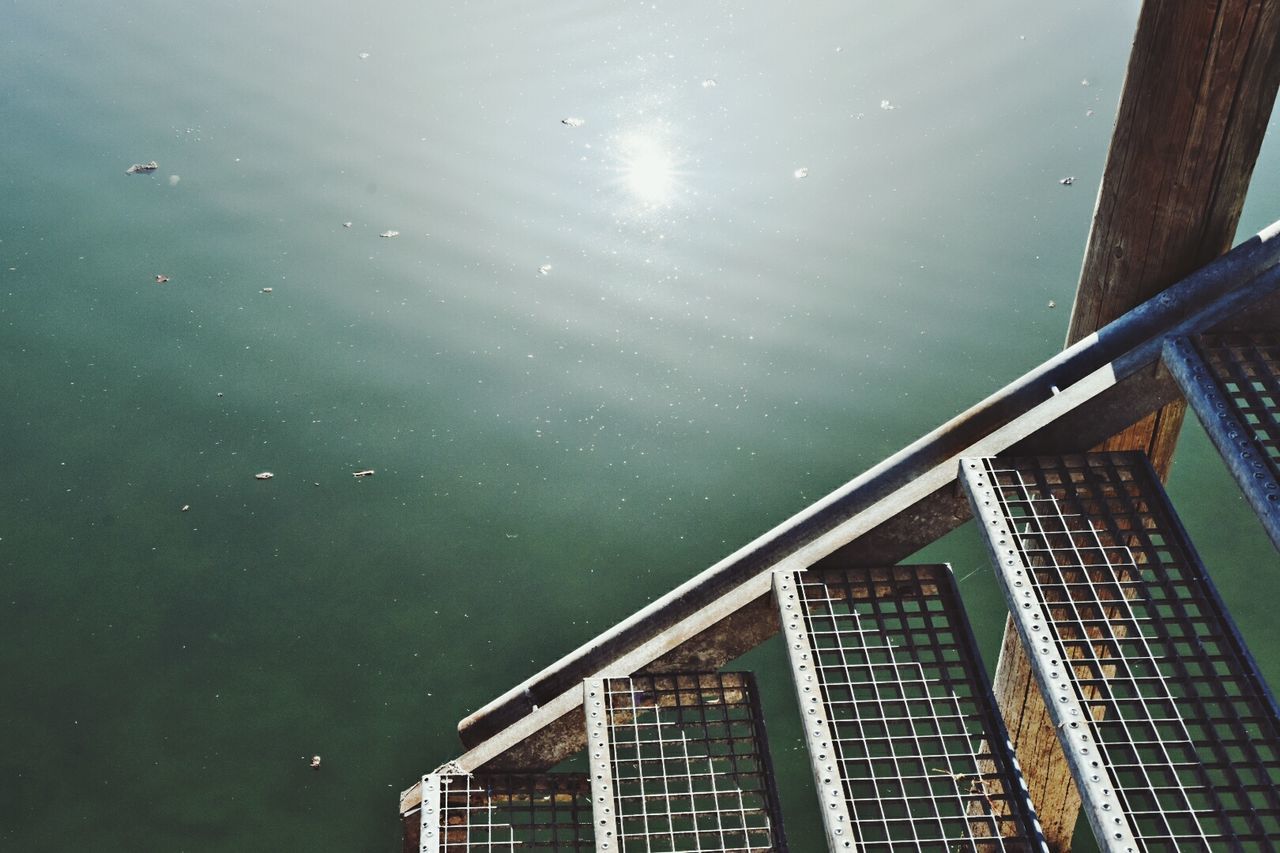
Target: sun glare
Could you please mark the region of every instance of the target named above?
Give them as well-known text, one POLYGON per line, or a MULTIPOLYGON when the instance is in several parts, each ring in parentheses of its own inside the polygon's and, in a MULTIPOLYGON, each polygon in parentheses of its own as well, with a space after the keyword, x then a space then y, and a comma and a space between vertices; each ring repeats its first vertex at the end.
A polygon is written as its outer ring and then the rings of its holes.
POLYGON ((658 135, 636 132, 623 137, 619 143, 619 152, 623 182, 628 190, 643 203, 652 206, 662 205, 672 200, 676 190, 676 164, 669 150, 658 135))

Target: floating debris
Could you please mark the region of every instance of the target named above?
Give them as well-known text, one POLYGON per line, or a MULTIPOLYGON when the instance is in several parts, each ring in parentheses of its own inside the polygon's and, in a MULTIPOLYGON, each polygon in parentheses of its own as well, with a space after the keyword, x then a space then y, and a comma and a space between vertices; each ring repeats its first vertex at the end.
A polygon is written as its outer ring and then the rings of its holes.
POLYGON ((1053 309, 1057 307, 1056 301, 1052 299, 1048 301, 1047 306, 1048 308, 1053 309))
POLYGON ((273 292, 273 287, 263 287, 260 292, 264 294, 269 294, 273 292))
POLYGON ((347 228, 351 228, 354 224, 350 221, 346 221, 342 223, 342 227, 347 228))
POLYGON ((157 284, 162 284, 166 283, 170 281, 170 277, 168 275, 160 274, 156 274, 154 278, 157 284))
POLYGON ((320 769, 322 760, 320 755, 313 755, 310 760, 310 767, 317 770, 320 769))
POLYGON ((388 230, 379 234, 380 237, 385 238, 394 238, 399 236, 400 232, 397 230, 388 230))
POLYGON ((191 507, 189 504, 185 504, 181 507, 180 511, 185 513, 186 512, 190 511, 191 507))
POLYGON ((582 127, 585 123, 584 119, 576 117, 567 117, 561 120, 561 123, 567 126, 575 128, 582 127))
POLYGON ((1082 78, 1080 85, 1086 87, 1091 86, 1091 82, 1086 78, 1082 78))
POLYGON ((1060 179, 1059 181, 1060 185, 1069 186, 1073 184, 1075 180, 1075 176, 1068 176, 1060 179))
POLYGON ((256 480, 269 480, 273 478, 274 474, 269 471, 264 471, 254 475, 256 480))
POLYGON ((809 167, 801 167, 794 170, 793 174, 795 178, 800 179, 806 178, 809 174, 809 167))
POLYGON ((126 174, 142 174, 155 172, 158 168, 158 163, 154 160, 147 163, 136 163, 132 165, 126 170, 126 174))
POLYGON ((372 55, 368 52, 360 52, 357 57, 362 60, 366 60, 372 55))
POLYGON ((216 397, 221 398, 225 397, 223 392, 216 392, 216 397))
POLYGON ((353 477, 358 478, 364 478, 373 476, 376 472, 374 469, 365 469, 353 472, 353 477))
POLYGON ((888 111, 896 110, 896 105, 894 105, 887 99, 883 99, 880 103, 880 109, 888 111))
POLYGON ((718 85, 717 80, 710 78, 702 80, 701 86, 705 89, 713 88, 718 85))
POLYGON ((548 275, 552 270, 552 265, 548 263, 539 266, 538 270, 539 274, 544 275, 548 275))

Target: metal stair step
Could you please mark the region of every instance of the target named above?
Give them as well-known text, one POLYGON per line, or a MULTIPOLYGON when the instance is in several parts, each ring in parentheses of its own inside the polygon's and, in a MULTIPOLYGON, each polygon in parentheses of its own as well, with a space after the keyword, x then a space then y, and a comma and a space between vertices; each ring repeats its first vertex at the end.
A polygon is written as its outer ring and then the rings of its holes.
POLYGON ((1188 402, 1244 492, 1276 547, 1280 549, 1280 331, 1265 333, 1239 333, 1174 337, 1164 342, 1163 361, 1178 382, 1188 402))
POLYGON ((836 851, 967 850, 1047 850, 1012 749, 1002 723, 949 567, 945 565, 906 565, 893 567, 777 572, 774 584, 830 849, 836 851))
POLYGON ((1276 704, 1145 457, 1135 452, 1024 459, 976 458, 961 460, 963 481, 1084 804, 1084 810, 1104 851, 1265 850, 1280 844, 1280 725, 1276 704))
POLYGON ((672 673, 589 679, 584 684, 589 761, 598 851, 783 851, 787 849, 768 751, 764 723, 752 675, 744 672, 672 673))
POLYGON ((435 773, 423 776, 423 800, 420 813, 419 852, 522 850, 595 851, 589 780, 586 773, 489 774, 435 773))

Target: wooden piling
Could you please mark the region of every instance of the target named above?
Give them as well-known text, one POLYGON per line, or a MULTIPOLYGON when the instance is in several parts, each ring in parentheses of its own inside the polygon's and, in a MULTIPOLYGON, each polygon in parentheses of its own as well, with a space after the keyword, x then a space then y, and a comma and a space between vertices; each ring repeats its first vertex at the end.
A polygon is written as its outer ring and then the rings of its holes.
MULTIPOLYGON (((1142 6, 1067 335, 1069 346, 1229 249, 1280 83, 1280 0, 1146 0, 1142 6)), ((993 684, 1052 850, 1069 851, 1080 802, 1018 637, 1008 622, 993 684)), ((1186 405, 1179 400, 1138 421, 1097 448, 1146 451, 1161 479, 1167 478, 1186 405)))

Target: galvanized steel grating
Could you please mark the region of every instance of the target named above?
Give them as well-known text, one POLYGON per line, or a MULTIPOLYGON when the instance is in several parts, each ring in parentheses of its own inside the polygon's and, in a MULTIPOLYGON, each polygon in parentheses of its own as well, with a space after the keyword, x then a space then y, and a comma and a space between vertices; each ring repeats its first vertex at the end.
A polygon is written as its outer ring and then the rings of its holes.
POLYGON ((1189 403, 1223 457, 1278 548, 1280 544, 1280 331, 1267 333, 1208 335, 1172 338, 1165 343, 1163 359, 1181 387, 1189 403))
POLYGON ((1144 456, 1130 453, 1010 460, 991 458, 962 460, 962 474, 1024 642, 1099 842, 1108 850, 1270 850, 1280 843, 1280 721, 1271 695, 1144 456))
POLYGON ((504 774, 477 775, 432 773, 423 778, 423 801, 421 809, 420 853, 437 853, 441 851, 504 851, 516 849, 594 851, 590 782, 586 773, 504 774))
POLYGON ((917 850, 1047 850, 1017 763, 998 712, 949 567, 944 565, 907 565, 894 567, 776 573, 774 583, 831 849, 835 850, 884 851, 917 850))
POLYGON ((584 683, 589 756, 599 851, 783 851, 787 850, 754 678, 748 672, 633 675, 624 678, 590 679, 584 683))

